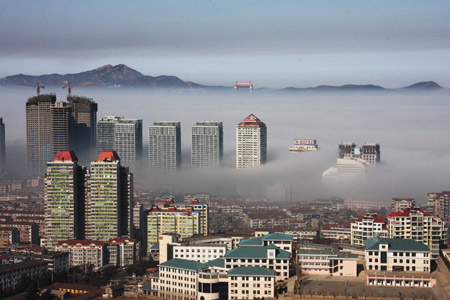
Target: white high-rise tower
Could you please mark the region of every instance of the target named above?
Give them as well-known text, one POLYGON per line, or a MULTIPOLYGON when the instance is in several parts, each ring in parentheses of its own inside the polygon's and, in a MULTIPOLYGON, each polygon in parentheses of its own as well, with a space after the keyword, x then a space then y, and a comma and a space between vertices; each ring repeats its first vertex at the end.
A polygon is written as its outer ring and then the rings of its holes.
POLYGON ((192 126, 192 140, 191 161, 192 167, 205 168, 210 168, 219 167, 223 156, 223 129, 222 122, 216 121, 205 121, 201 122, 197 122, 196 125, 192 126))
POLYGON ((266 162, 267 160, 267 128, 265 124, 253 114, 249 114, 237 127, 236 134, 236 168, 246 168, 258 166, 266 162))

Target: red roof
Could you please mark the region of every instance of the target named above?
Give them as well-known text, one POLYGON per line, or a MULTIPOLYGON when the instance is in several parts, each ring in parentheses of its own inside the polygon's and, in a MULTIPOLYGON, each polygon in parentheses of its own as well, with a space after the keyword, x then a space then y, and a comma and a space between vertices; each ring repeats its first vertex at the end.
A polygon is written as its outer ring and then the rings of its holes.
POLYGON ((120 238, 116 237, 118 238, 113 238, 108 241, 108 243, 124 243, 128 241, 129 242, 134 242, 132 243, 136 242, 136 240, 132 238, 120 238))
POLYGON ((420 209, 406 209, 402 211, 398 211, 394 213, 390 213, 389 216, 390 217, 411 216, 410 215, 411 211, 412 212, 414 213, 419 212, 423 214, 425 216, 433 216, 420 209))
POLYGON ((73 151, 66 150, 64 151, 58 151, 57 155, 55 156, 54 161, 69 161, 74 162, 78 161, 77 157, 73 151))
POLYGON ((69 245, 70 246, 74 246, 78 244, 82 245, 83 246, 88 246, 92 244, 94 244, 97 246, 102 246, 106 243, 100 241, 84 240, 70 240, 66 241, 62 241, 58 242, 57 246, 61 246, 65 244, 69 245))
POLYGON ((118 154, 114 151, 102 151, 97 160, 98 161, 107 161, 111 162, 113 161, 120 160, 118 154))
POLYGON ((265 127, 265 124, 258 118, 253 114, 251 114, 245 118, 238 126, 242 126, 259 127, 265 127))

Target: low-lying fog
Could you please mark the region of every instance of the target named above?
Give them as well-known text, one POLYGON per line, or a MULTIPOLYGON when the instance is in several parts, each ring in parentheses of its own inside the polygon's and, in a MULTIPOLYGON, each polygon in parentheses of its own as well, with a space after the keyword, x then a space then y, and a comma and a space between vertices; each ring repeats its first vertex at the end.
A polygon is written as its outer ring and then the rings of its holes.
MULTIPOLYGON (((141 118, 144 123, 144 166, 147 162, 148 126, 155 121, 181 121, 183 169, 175 175, 163 176, 151 176, 146 169, 136 170, 135 181, 155 190, 167 190, 173 193, 205 192, 235 194, 237 184, 240 190, 251 191, 252 196, 264 197, 266 184, 287 183, 292 185, 293 201, 308 201, 325 195, 321 190, 321 174, 328 168, 336 164, 338 142, 354 142, 359 146, 367 142, 379 142, 381 149, 381 162, 368 186, 349 191, 347 196, 361 197, 369 200, 388 201, 393 197, 414 197, 420 202, 425 202, 426 192, 450 190, 450 93, 446 91, 414 94, 328 94, 310 95, 306 94, 286 95, 275 93, 227 93, 223 94, 195 92, 84 88, 75 90, 76 94, 91 97, 99 104, 97 119, 110 114, 123 115, 127 118, 141 118), (224 126, 224 169, 210 171, 194 171, 190 169, 190 133, 192 124, 202 120, 221 120, 224 126), (235 135, 236 125, 251 112, 267 124, 268 132, 268 163, 260 168, 241 170, 235 170, 235 135), (293 155, 288 153, 288 148, 295 138, 317 139, 321 151, 293 155)), ((6 124, 7 146, 7 159, 9 170, 25 170, 25 101, 35 93, 31 88, 0 88, 0 115, 6 124)), ((59 101, 65 101, 65 89, 49 88, 44 92, 56 92, 59 101)))

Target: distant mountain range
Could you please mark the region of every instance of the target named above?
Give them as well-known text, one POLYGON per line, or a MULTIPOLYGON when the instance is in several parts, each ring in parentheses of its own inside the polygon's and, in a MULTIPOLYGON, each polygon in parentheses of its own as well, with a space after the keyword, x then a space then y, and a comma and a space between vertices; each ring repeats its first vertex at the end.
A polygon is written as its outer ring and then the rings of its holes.
MULTIPOLYGON (((231 90, 233 87, 213 86, 207 86, 192 82, 182 80, 175 76, 156 76, 156 77, 145 75, 123 64, 120 64, 115 66, 107 65, 88 71, 72 74, 54 74, 34 76, 21 74, 9 76, 0 79, 0 86, 16 85, 25 84, 33 85, 38 83, 45 86, 57 86, 62 87, 68 80, 73 85, 93 85, 102 87, 109 86, 132 87, 146 87, 188 89, 216 89, 231 90)), ((301 88, 291 87, 274 91, 289 92, 323 92, 346 91, 383 91, 416 90, 435 90, 443 88, 431 80, 426 82, 421 82, 401 88, 393 89, 389 89, 376 85, 355 85, 351 84, 339 86, 322 85, 315 87, 301 88)), ((267 92, 273 90, 261 88, 256 90, 267 92)))

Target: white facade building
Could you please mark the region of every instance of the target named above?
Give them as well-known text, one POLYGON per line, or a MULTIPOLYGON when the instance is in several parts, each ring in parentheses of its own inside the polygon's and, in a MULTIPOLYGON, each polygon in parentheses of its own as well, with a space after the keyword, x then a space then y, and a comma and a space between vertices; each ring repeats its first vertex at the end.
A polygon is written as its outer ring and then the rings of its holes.
POLYGON ((227 246, 223 245, 192 245, 186 246, 182 245, 173 246, 173 258, 178 258, 197 261, 203 263, 222 257, 226 254, 227 250, 227 246))
POLYGON ((367 215, 351 223, 351 244, 353 245, 364 246, 367 239, 375 237, 389 237, 389 232, 387 228, 387 221, 385 218, 381 217, 376 214, 365 214, 367 215))
POLYGON ((238 126, 236 132, 236 168, 246 168, 258 166, 265 163, 267 160, 267 128, 265 124, 253 114, 249 114, 238 126))

